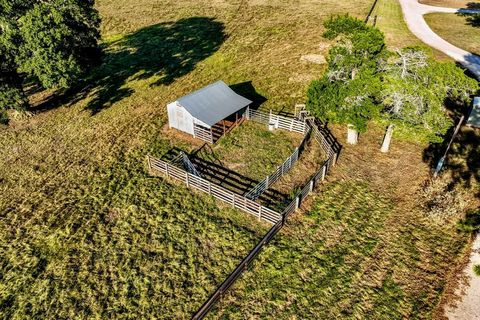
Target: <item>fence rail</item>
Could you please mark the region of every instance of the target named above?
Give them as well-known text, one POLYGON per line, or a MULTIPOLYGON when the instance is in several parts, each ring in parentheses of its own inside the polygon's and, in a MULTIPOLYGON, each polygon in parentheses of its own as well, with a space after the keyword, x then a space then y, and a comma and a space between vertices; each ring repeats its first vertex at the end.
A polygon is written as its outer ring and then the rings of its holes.
POLYGON ((279 115, 258 110, 249 109, 248 111, 249 119, 258 122, 266 124, 272 124, 277 128, 295 132, 302 134, 306 134, 308 130, 306 123, 291 117, 287 117, 279 115))
POLYGON ((233 207, 255 216, 261 220, 274 224, 282 220, 282 215, 275 211, 259 204, 245 197, 225 189, 222 187, 200 177, 159 159, 149 156, 148 157, 149 167, 152 172, 158 172, 163 174, 168 177, 176 179, 184 183, 189 187, 194 188, 210 195, 217 199, 227 203, 233 207))
MULTIPOLYGON (((241 210, 273 224, 270 230, 216 290, 191 319, 203 319, 215 304, 241 275, 248 267, 263 248, 279 231, 285 223, 286 219, 300 207, 302 203, 325 178, 330 169, 335 163, 341 147, 332 135, 316 119, 308 117, 308 112, 303 112, 300 120, 255 110, 247 109, 246 113, 248 119, 259 122, 273 125, 278 128, 300 133, 305 135, 300 145, 284 163, 273 173, 261 182, 244 197, 206 180, 199 176, 188 172, 162 160, 148 156, 149 167, 152 172, 160 172, 166 176, 180 181, 191 187, 208 194, 241 210), (258 193, 263 192, 290 170, 303 150, 310 136, 316 140, 326 153, 328 158, 321 167, 294 197, 281 214, 257 203, 252 200, 258 198, 258 193)), ((190 170, 186 164, 185 167, 190 170)))
POLYGON ((274 225, 262 239, 250 252, 241 262, 223 283, 219 287, 215 292, 202 306, 192 318, 193 320, 203 319, 214 305, 231 286, 242 274, 249 266, 267 243, 276 235, 283 225, 281 220, 274 225))
POLYGON ((194 137, 204 141, 208 143, 213 144, 214 140, 213 139, 213 135, 211 130, 203 127, 197 124, 194 124, 194 137))

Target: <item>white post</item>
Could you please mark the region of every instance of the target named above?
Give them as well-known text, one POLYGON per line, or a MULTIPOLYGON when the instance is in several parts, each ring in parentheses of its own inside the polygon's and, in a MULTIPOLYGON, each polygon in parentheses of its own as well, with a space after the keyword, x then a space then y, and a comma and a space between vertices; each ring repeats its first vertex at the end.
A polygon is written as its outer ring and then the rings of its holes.
POLYGON ((296 210, 299 209, 300 205, 300 196, 301 195, 297 196, 296 201, 295 208, 296 210))
POLYGON ((313 192, 314 186, 314 180, 311 180, 310 185, 310 192, 313 192))
POLYGON ((347 141, 349 144, 356 145, 358 141, 358 133, 355 129, 353 125, 349 124, 347 128, 348 132, 347 137, 347 141))
POLYGON ((393 133, 394 126, 393 124, 389 124, 381 147, 381 152, 386 153, 390 150, 389 149, 393 133))
POLYGON ((248 106, 246 110, 246 119, 249 120, 250 120, 250 106, 248 106))
POLYGON ((261 220, 262 212, 262 207, 260 204, 259 208, 259 212, 258 219, 261 220))
POLYGON ((327 166, 326 163, 323 167, 322 174, 322 181, 325 180, 327 166))

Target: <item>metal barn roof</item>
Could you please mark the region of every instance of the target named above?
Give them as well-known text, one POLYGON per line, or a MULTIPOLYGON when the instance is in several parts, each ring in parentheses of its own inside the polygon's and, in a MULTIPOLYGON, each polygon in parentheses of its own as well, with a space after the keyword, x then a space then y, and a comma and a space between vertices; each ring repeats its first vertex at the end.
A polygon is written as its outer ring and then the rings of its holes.
POLYGON ((210 126, 212 126, 236 112, 246 107, 253 102, 241 96, 236 93, 222 81, 218 81, 179 99, 176 101, 184 108, 195 118, 210 126))

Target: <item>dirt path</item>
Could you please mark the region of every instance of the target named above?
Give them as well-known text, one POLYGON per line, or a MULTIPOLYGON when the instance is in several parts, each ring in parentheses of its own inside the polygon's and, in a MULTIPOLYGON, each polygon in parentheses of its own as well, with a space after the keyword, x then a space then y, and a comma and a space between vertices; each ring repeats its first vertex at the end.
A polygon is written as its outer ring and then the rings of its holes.
POLYGON ((423 15, 430 13, 478 13, 478 10, 471 10, 456 8, 448 8, 438 7, 420 4, 417 0, 399 0, 403 10, 404 18, 411 32, 426 44, 444 53, 460 63, 474 74, 480 80, 480 57, 462 49, 457 47, 446 41, 436 34, 428 25, 424 19, 423 15))
POLYGON ((473 244, 472 251, 468 265, 463 271, 463 275, 465 278, 465 282, 460 285, 455 292, 457 296, 461 297, 459 301, 446 307, 445 314, 449 319, 456 320, 463 320, 480 319, 480 277, 476 276, 473 271, 473 266, 480 263, 480 236, 478 233, 473 244))

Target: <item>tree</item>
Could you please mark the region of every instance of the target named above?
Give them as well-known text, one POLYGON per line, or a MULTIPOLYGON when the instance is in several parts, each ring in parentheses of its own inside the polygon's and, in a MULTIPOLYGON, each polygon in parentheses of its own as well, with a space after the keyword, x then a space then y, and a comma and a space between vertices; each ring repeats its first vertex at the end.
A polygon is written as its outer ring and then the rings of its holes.
POLYGON ((476 81, 466 76, 462 70, 452 63, 442 63, 429 58, 423 51, 413 48, 407 48, 398 51, 393 54, 383 67, 384 75, 381 96, 384 105, 383 116, 389 123, 381 149, 382 152, 388 152, 395 127, 410 131, 432 142, 439 142, 442 136, 452 126, 452 120, 447 114, 444 106, 447 99, 465 102, 469 101, 469 96, 479 88, 476 81))
POLYGON ((0 113, 4 113, 8 109, 25 109, 27 105, 27 98, 23 90, 23 84, 26 78, 45 88, 68 88, 81 78, 84 73, 88 70, 99 56, 98 40, 100 36, 99 31, 100 18, 94 6, 94 0, 0 0, 0 113))
POLYGON ((381 89, 378 73, 378 63, 385 54, 385 44, 383 34, 377 29, 367 25, 361 20, 348 16, 333 17, 325 23, 326 31, 323 36, 330 40, 336 40, 336 44, 329 49, 328 69, 325 75, 320 79, 312 82, 307 92, 307 107, 309 111, 323 121, 347 125, 348 131, 347 141, 352 144, 356 144, 358 133, 366 130, 368 121, 379 114, 380 109, 376 101, 377 92, 381 89))

